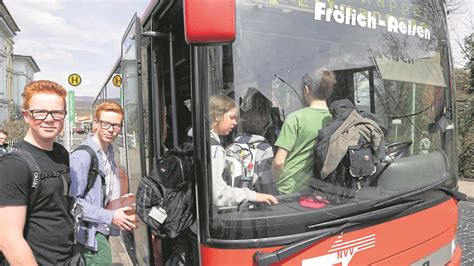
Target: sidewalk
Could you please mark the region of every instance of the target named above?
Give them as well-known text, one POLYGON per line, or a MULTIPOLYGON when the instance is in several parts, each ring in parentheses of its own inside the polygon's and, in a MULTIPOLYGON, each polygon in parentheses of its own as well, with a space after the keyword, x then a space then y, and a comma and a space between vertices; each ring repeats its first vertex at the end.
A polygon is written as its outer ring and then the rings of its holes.
POLYGON ((120 237, 116 236, 118 237, 110 237, 110 244, 112 252, 112 265, 115 266, 129 266, 133 265, 128 255, 125 247, 120 237))
POLYGON ((460 179, 458 180, 459 190, 460 192, 464 193, 470 197, 474 197, 474 180, 468 179, 460 179))

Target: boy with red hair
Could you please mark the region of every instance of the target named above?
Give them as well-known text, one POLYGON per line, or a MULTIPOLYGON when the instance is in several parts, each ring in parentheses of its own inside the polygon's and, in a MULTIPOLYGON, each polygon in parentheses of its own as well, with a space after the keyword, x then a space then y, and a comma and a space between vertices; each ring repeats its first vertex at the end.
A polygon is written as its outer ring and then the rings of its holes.
POLYGON ((29 83, 25 87, 23 95, 23 117, 29 127, 25 137, 13 148, 19 152, 8 154, 0 158, 0 211, 2 219, 0 219, 0 248, 8 262, 12 265, 62 265, 68 263, 74 253, 74 244, 73 221, 70 211, 70 199, 68 195, 70 180, 68 168, 69 164, 68 151, 54 140, 63 128, 66 111, 66 89, 54 82, 43 80, 29 83), (34 159, 36 166, 40 171, 32 173, 31 162, 17 153, 29 153, 29 158, 34 159), (38 177, 41 173, 38 187, 33 186, 38 177), (30 201, 34 192, 34 202, 30 201))
MULTIPOLYGON (((87 265, 112 265, 112 259, 109 236, 116 236, 120 233, 119 229, 129 231, 135 228, 134 216, 125 213, 133 209, 129 206, 116 209, 107 208, 110 202, 121 197, 121 187, 112 144, 121 131, 124 113, 120 105, 114 102, 103 102, 96 107, 94 123, 94 133, 81 144, 90 146, 92 154, 84 150, 74 151, 71 155, 71 174, 72 182, 70 195, 76 199, 76 208, 80 208, 81 213, 76 234, 76 238, 80 245, 80 250, 85 260, 87 265), (99 172, 91 189, 85 192, 93 155, 97 156, 99 172)), ((133 194, 125 194, 124 198, 132 198, 133 194)))

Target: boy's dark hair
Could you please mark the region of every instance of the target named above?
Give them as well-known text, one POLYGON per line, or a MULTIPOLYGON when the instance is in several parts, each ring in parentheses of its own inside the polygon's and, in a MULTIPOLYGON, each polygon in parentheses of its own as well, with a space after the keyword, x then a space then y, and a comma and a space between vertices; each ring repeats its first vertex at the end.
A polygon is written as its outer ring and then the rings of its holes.
POLYGON ((249 110, 243 114, 241 118, 242 120, 241 124, 244 132, 251 134, 259 135, 264 136, 267 128, 269 125, 269 119, 268 115, 260 111, 256 110, 249 110))
POLYGON ((307 73, 302 77, 303 87, 303 92, 306 85, 310 91, 312 96, 320 100, 327 100, 330 96, 336 82, 335 75, 333 71, 323 68, 321 68, 311 73, 307 73))
POLYGON ((3 134, 8 137, 8 132, 6 130, 0 129, 0 133, 4 133, 3 134))

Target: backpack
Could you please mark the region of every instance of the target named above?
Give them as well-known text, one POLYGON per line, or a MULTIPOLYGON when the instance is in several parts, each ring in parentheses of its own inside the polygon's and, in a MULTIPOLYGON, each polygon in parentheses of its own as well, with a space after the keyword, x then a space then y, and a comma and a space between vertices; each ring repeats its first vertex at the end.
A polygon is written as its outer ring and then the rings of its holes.
POLYGON ((67 181, 65 179, 64 174, 69 173, 69 168, 59 171, 42 171, 39 166, 36 160, 31 153, 26 150, 13 147, 10 153, 6 153, 4 159, 8 156, 15 156, 19 158, 25 162, 28 167, 32 177, 32 181, 29 195, 28 210, 28 217, 32 208, 36 202, 36 198, 40 190, 44 180, 48 178, 61 178, 62 181, 65 187, 65 191, 68 191, 67 185, 67 181))
POLYGON ((330 109, 334 119, 319 131, 314 148, 314 152, 315 163, 313 168, 315 196, 321 197, 333 204, 341 204, 353 198, 356 192, 363 187, 370 185, 376 178, 376 168, 385 156, 384 135, 386 131, 381 122, 377 119, 375 115, 369 112, 357 111, 352 103, 348 100, 343 99, 332 103, 330 109), (325 166, 324 164, 330 145, 330 140, 332 136, 350 115, 355 111, 356 116, 364 119, 371 120, 382 132, 380 144, 377 150, 374 150, 372 143, 359 133, 358 143, 354 145, 349 145, 343 157, 339 162, 333 171, 326 176, 322 176, 322 170, 325 166))
POLYGON ((100 172, 98 158, 96 153, 90 146, 83 144, 81 144, 73 150, 72 154, 73 153, 80 150, 83 150, 89 153, 91 160, 90 166, 88 172, 88 177, 86 187, 80 198, 84 198, 87 193, 91 190, 95 183, 98 175, 101 179, 102 193, 103 197, 105 197, 105 191, 106 187, 105 180, 105 175, 101 170, 100 172))
POLYGON ((195 222, 194 210, 195 206, 194 197, 194 184, 193 180, 194 166, 192 144, 184 149, 167 151, 157 162, 156 166, 150 175, 143 176, 139 183, 136 195, 136 211, 142 221, 150 227, 155 235, 161 238, 176 238, 182 232, 195 222))
POLYGON ((260 142, 254 142, 252 143, 232 143, 225 149, 226 153, 226 163, 223 177, 226 182, 229 186, 242 188, 246 187, 247 188, 252 189, 254 184, 256 180, 256 160, 257 144, 260 142))
MULTIPOLYGON (((88 176, 86 186, 84 192, 78 197, 84 199, 87 194, 92 188, 96 181, 98 175, 101 179, 102 201, 104 207, 105 205, 105 200, 106 196, 105 195, 106 189, 105 174, 99 169, 99 165, 98 158, 96 153, 89 145, 81 144, 73 150, 72 154, 73 153, 80 150, 83 150, 90 154, 91 160, 90 166, 88 172, 88 176)), ((78 232, 80 223, 83 222, 87 224, 87 222, 83 221, 83 207, 76 202, 73 206, 71 212, 74 218, 74 232, 76 233, 78 232)))
MULTIPOLYGON (((27 210, 26 221, 23 233, 26 237, 29 220, 33 207, 36 203, 36 198, 40 190, 44 180, 47 178, 58 178, 60 177, 65 187, 65 192, 68 191, 67 182, 63 175, 69 173, 69 168, 59 171, 42 171, 33 155, 26 150, 13 147, 11 151, 6 153, 2 157, 2 159, 6 159, 9 156, 14 156, 19 158, 26 163, 31 174, 31 186, 29 192, 29 198, 27 206, 27 210)), ((0 250, 0 265, 9 265, 4 256, 0 250)))

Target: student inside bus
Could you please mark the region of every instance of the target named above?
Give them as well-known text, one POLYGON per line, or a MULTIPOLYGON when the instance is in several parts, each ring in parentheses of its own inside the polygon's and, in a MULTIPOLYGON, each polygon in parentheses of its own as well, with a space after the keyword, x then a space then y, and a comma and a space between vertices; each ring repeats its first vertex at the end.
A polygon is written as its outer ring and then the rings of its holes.
POLYGON ((305 74, 302 78, 302 89, 308 107, 295 111, 289 114, 284 122, 282 129, 275 144, 278 148, 273 161, 272 170, 272 174, 278 190, 283 194, 304 191, 308 188, 310 179, 312 175, 314 160, 313 151, 318 131, 328 123, 331 119, 331 115, 328 109, 326 101, 331 95, 335 82, 335 76, 333 72, 323 68, 321 68, 309 74, 305 74))
POLYGON ((243 202, 251 201, 256 202, 261 202, 269 204, 277 204, 278 200, 272 195, 259 193, 246 188, 231 187, 224 181, 223 176, 225 165, 225 150, 220 141, 219 136, 227 136, 237 124, 238 115, 237 111, 237 107, 234 101, 229 97, 222 95, 215 95, 210 97, 209 103, 210 121, 210 136, 211 148, 212 170, 212 181, 213 201, 215 205, 219 207, 224 206, 235 206, 243 202))
MULTIPOLYGON (((268 116, 268 120, 269 124, 264 134, 265 139, 273 146, 277 138, 277 135, 280 130, 282 123, 280 119, 280 115, 278 107, 272 107, 272 101, 271 101, 255 87, 249 87, 246 92, 240 103, 240 111, 244 113, 251 110, 255 110, 268 116)), ((274 149, 274 154, 276 151, 274 149)))
POLYGON ((253 185, 251 189, 260 192, 275 195, 279 195, 279 194, 272 180, 271 168, 274 156, 272 145, 269 142, 265 137, 270 125, 269 114, 255 109, 243 113, 241 118, 242 122, 241 122, 243 133, 237 135, 235 139, 235 144, 245 145, 251 154, 250 155, 254 162, 252 166, 254 170, 253 173, 253 185))

